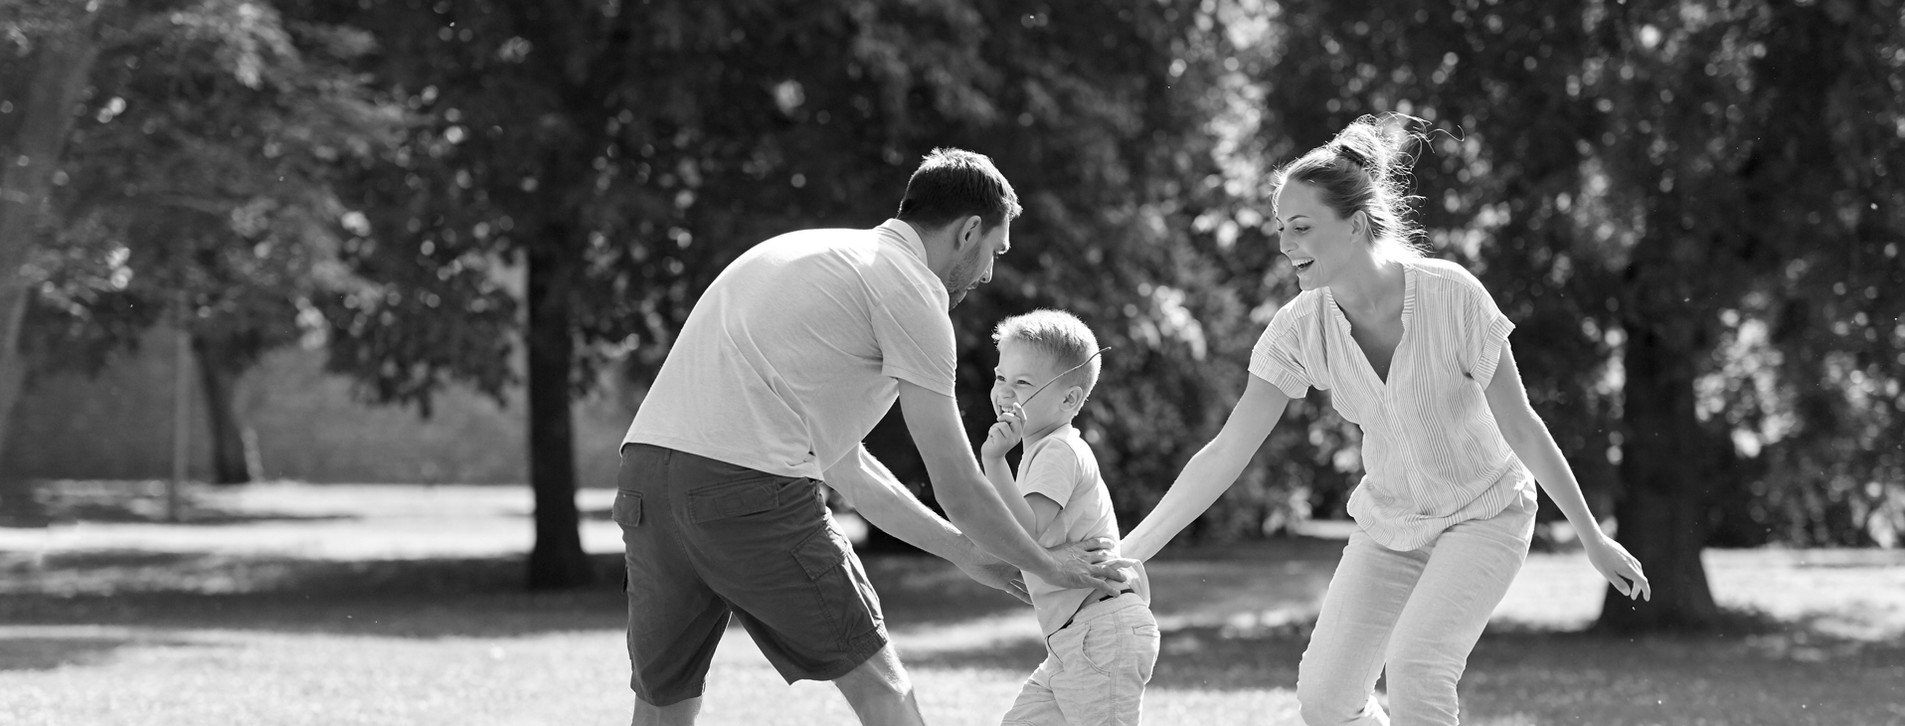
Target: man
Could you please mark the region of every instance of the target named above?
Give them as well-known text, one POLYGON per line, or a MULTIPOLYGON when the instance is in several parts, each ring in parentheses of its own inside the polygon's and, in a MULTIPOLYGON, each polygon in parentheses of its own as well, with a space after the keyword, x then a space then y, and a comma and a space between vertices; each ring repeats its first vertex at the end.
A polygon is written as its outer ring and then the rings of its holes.
POLYGON ((635 724, 693 724, 713 653, 731 614, 740 620, 784 678, 833 681, 865 724, 921 724, 910 683, 889 643, 877 598, 855 553, 827 514, 818 481, 842 493, 872 524, 957 565, 976 580, 1024 597, 1013 568, 1068 586, 1119 591, 1114 561, 1080 543, 1048 553, 1025 534, 983 476, 958 417, 953 397, 956 349, 948 310, 991 276, 993 261, 1009 249, 1008 226, 1021 210, 1011 186, 984 155, 941 148, 925 158, 910 180, 896 218, 870 230, 825 229, 793 232, 757 245, 725 269, 696 304, 625 437, 615 516, 625 539, 635 724), (923 506, 860 443, 897 399, 950 524, 923 506))

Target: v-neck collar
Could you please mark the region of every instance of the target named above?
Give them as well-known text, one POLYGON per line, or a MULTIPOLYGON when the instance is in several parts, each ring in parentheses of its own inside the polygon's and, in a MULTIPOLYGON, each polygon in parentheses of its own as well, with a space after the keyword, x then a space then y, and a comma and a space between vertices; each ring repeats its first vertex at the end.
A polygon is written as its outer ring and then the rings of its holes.
POLYGON ((1417 273, 1415 266, 1406 260, 1397 262, 1403 267, 1404 279, 1404 296, 1400 318, 1402 332, 1391 355, 1388 375, 1378 375, 1367 355, 1353 337, 1353 326, 1335 299, 1332 291, 1328 286, 1321 289, 1326 308, 1337 331, 1347 340, 1361 362, 1361 369, 1374 380, 1378 388, 1386 389, 1389 382, 1396 379, 1398 360, 1410 337, 1411 324, 1416 301, 1417 273))

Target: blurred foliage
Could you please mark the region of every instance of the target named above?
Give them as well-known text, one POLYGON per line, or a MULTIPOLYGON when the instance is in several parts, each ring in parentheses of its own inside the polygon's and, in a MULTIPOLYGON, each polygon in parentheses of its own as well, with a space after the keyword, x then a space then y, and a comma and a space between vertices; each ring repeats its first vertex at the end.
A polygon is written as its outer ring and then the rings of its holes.
POLYGON ((39 348, 41 364, 96 369, 112 349, 132 344, 138 332, 167 314, 176 293, 185 292, 187 326, 194 334, 245 339, 234 360, 246 366, 271 347, 296 340, 303 331, 297 320, 313 291, 349 285, 347 273, 336 261, 335 249, 344 212, 330 186, 337 160, 366 153, 386 138, 399 117, 368 102, 338 63, 369 43, 361 31, 283 23, 270 6, 236 0, 117 3, 106 11, 98 29, 103 47, 57 183, 62 222, 58 237, 42 247, 26 272, 41 280, 29 345, 39 348))
POLYGON ((335 255, 344 209, 333 190, 335 164, 385 144, 402 115, 372 102, 342 63, 371 45, 363 31, 284 21, 270 5, 238 0, 101 2, 90 30, 100 46, 51 199, 61 218, 54 237, 27 260, 25 273, 39 293, 28 308, 23 347, 42 371, 79 369, 96 372, 112 352, 135 346, 144 330, 168 318, 183 325, 193 341, 223 463, 236 459, 237 473, 220 464, 218 480, 243 479, 244 461, 230 399, 233 382, 267 351, 319 330, 312 297, 322 291, 351 288, 352 280, 335 255))
MULTIPOLYGON (((258 2, 125 3, 213 21, 125 24, 118 61, 104 62, 63 192, 76 212, 41 258, 65 258, 41 314, 66 310, 66 341, 113 339, 157 316, 137 282, 197 282, 198 310, 252 311, 324 321, 334 368, 365 382, 374 398, 423 405, 445 385, 468 384, 496 396, 527 381, 537 461, 569 461, 568 398, 601 385, 644 387, 701 289, 746 247, 790 228, 870 225, 891 214, 915 160, 936 145, 966 146, 993 156, 1027 207, 994 282, 957 311, 964 407, 973 436, 983 431, 992 323, 1038 305, 1073 309, 1110 345, 1103 383, 1080 423, 1111 476, 1120 519, 1132 525, 1227 415, 1261 326, 1295 292, 1269 233, 1268 172, 1366 112, 1420 116, 1416 194, 1431 248, 1476 270, 1518 326, 1514 345, 1531 394, 1603 516, 1615 512, 1640 556, 1692 581, 1705 543, 1891 544, 1905 528, 1904 266, 1905 8, 1882 0, 1598 0, 1566 8, 1476 0, 1172 0, 1111 6, 1074 0, 1015 4, 654 0, 258 2)), ((1336 514, 1359 469, 1355 434, 1318 395, 1297 403, 1238 485, 1195 528, 1197 537, 1257 536, 1303 516, 1336 514)), ((874 434, 876 449, 909 481, 924 477, 892 420, 874 434)), ((539 492, 573 488, 563 472, 531 468, 539 492)), ((293 327, 244 323, 280 341, 293 327)))
MULTIPOLYGON (((423 401, 447 379, 500 391, 516 374, 494 347, 524 341, 535 359, 537 318, 523 332, 515 301, 535 297, 537 269, 555 267, 570 340, 579 341, 568 378, 576 392, 590 388, 612 360, 633 386, 644 386, 699 292, 728 261, 761 239, 806 226, 867 226, 891 214, 917 158, 937 145, 966 146, 992 155, 1018 188, 1030 212, 1014 229, 1017 244, 991 287, 957 312, 969 424, 982 432, 990 327, 998 318, 1039 305, 1060 305, 1082 314, 1114 348, 1102 394, 1083 425, 1118 478, 1119 508, 1131 522, 1154 501, 1191 449, 1211 434, 1239 389, 1272 250, 1198 224, 1209 209, 1233 203, 1211 118, 1252 112, 1220 89, 1248 85, 1227 63, 1226 19, 1196 3, 1157 3, 1110 11, 1091 3, 898 5, 882 3, 583 3, 558 6, 412 2, 310 7, 320 20, 371 27, 384 42, 368 66, 392 97, 423 119, 388 162, 366 170, 358 200, 369 227, 344 245, 358 272, 387 290, 332 303, 334 364, 372 381, 388 399, 423 401), (449 326, 441 310, 463 311, 449 326), (527 268, 527 285, 509 273, 527 268)), ((1255 530, 1265 518, 1265 482, 1254 474, 1236 506, 1212 515, 1224 533, 1255 530)), ((924 482, 902 439, 888 430, 874 444, 910 481, 924 482)), ((1281 437, 1308 445, 1308 432, 1294 430, 1281 437)), ((1308 465, 1287 467, 1308 480, 1308 465)))

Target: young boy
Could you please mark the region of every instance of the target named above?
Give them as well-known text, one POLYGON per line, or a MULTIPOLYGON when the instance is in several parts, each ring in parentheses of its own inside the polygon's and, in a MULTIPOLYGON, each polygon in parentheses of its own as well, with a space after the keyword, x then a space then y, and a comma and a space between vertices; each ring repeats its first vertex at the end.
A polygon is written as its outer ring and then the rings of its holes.
MULTIPOLYGON (((999 417, 981 448, 983 469, 1022 526, 1041 544, 1048 547, 1092 537, 1120 538, 1111 500, 1090 447, 1071 424, 1096 383, 1100 369, 1097 339, 1083 322, 1069 313, 1042 310, 1004 320, 994 332, 1000 356, 990 397, 999 417), (1004 456, 1022 441, 1025 447, 1015 480, 1004 456)), ((1059 724, 1138 724, 1143 690, 1150 677, 1159 651, 1160 635, 1150 607, 1141 569, 1127 590, 1113 597, 1081 589, 1061 589, 1028 575, 1026 581, 1047 646, 1047 657, 1031 676, 1003 720, 1005 726, 1059 724)))

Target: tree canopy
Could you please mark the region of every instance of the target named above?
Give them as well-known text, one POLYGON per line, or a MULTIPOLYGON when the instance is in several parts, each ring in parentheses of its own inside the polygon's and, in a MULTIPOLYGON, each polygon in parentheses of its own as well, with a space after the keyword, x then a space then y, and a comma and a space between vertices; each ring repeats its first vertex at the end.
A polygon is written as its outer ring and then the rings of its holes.
MULTIPOLYGON (((1895 544, 1905 525, 1905 296, 1898 248, 1905 230, 1905 10, 1888 1, 1598 0, 1567 9, 1480 0, 1169 0, 1112 7, 1076 0, 1016 4, 653 0, 466 1, 124 0, 93 14, 41 1, 3 15, 11 57, 38 61, 1 67, 0 148, 60 165, 5 167, 8 194, 44 205, 0 210, 1 266, 34 270, 31 351, 60 362, 115 347, 183 296, 195 337, 223 341, 237 371, 260 350, 321 327, 333 370, 358 379, 373 399, 421 407, 446 386, 465 384, 499 397, 525 388, 538 528, 531 583, 561 587, 590 577, 576 536, 575 477, 575 451, 569 401, 601 385, 645 387, 702 288, 747 246, 796 227, 869 226, 894 213, 907 173, 934 146, 962 146, 993 156, 1027 207, 994 282, 957 311, 963 401, 972 435, 984 435, 991 326, 1004 316, 1047 305, 1076 311, 1113 350, 1081 427, 1107 471, 1122 522, 1135 523, 1230 411, 1261 326, 1295 291, 1277 251, 1267 185, 1272 170, 1367 112, 1416 117, 1415 207, 1432 251, 1474 268, 1518 327, 1513 340, 1532 397, 1604 515, 1655 576, 1657 603, 1609 603, 1603 621, 1628 628, 1699 624, 1715 613, 1697 555, 1709 543, 1895 544), (15 89, 47 90, 62 68, 52 47, 88 63, 60 98, 11 100, 15 89)), ((1318 395, 1297 403, 1238 485, 1197 526, 1194 537, 1260 536, 1297 517, 1335 514, 1358 473, 1357 433, 1318 395)), ((896 419, 871 441, 905 479, 923 478, 896 419)))

